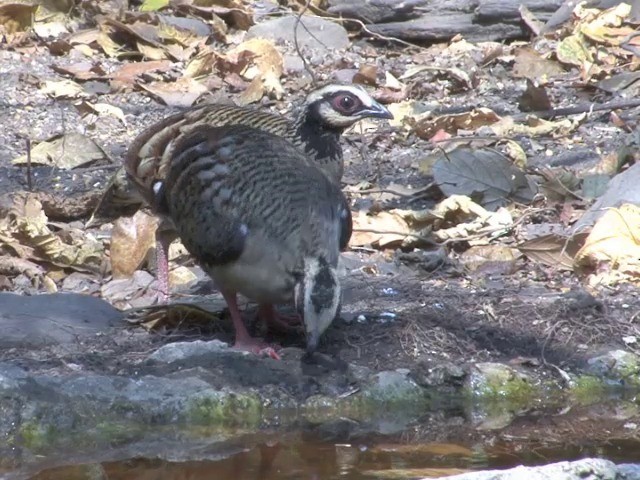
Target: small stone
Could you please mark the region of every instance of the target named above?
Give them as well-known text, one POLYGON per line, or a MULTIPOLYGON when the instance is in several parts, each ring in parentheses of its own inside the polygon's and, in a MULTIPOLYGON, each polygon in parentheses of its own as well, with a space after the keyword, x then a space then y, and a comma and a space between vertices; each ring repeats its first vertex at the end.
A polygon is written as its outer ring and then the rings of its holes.
POLYGON ((218 340, 207 341, 197 340, 192 342, 177 342, 165 345, 161 347, 150 355, 148 359, 158 362, 165 363, 170 363, 194 357, 227 350, 229 345, 218 340))
MULTIPOLYGON (((304 16, 297 27, 297 35, 298 45, 324 51, 328 49, 345 49, 351 45, 346 30, 341 26, 333 22, 317 17, 304 16)), ((253 26, 247 31, 247 39, 260 38, 294 43, 294 30, 297 20, 297 16, 287 16, 266 21, 253 26)))

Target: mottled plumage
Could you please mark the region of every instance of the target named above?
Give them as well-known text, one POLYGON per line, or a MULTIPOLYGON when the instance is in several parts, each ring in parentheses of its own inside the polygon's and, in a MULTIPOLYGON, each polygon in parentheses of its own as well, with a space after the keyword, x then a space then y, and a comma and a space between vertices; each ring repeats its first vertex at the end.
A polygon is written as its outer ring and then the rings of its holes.
POLYGON ((342 178, 344 167, 340 136, 347 127, 366 117, 391 118, 390 112, 371 98, 361 87, 350 85, 329 85, 310 93, 298 114, 293 120, 273 113, 252 108, 227 105, 205 104, 168 117, 147 129, 135 139, 127 154, 125 165, 130 179, 148 201, 151 195, 150 186, 153 181, 164 178, 174 142, 177 136, 201 125, 221 126, 238 124, 245 125, 285 138, 303 152, 334 182, 338 183, 342 178))
MULTIPOLYGON (((340 299, 340 284, 335 270, 340 250, 345 248, 351 233, 351 215, 346 199, 338 186, 333 183, 303 154, 287 140, 264 131, 240 125, 221 127, 200 125, 177 138, 168 162, 165 180, 154 183, 154 202, 158 211, 171 219, 183 243, 217 283, 229 305, 232 317, 236 316, 235 293, 239 292, 262 305, 294 301, 304 321, 309 350, 315 349, 319 338, 336 315, 340 299)), ((242 346, 250 341, 239 318, 234 318, 238 343, 242 346)))
MULTIPOLYGON (((246 125, 285 139, 303 153, 299 158, 316 165, 334 184, 338 185, 342 176, 344 167, 340 136, 345 129, 359 120, 369 117, 393 118, 389 111, 371 98, 365 90, 355 85, 327 85, 308 94, 304 105, 293 121, 279 115, 251 108, 223 105, 201 105, 169 117, 152 126, 137 137, 128 151, 125 163, 126 172, 130 182, 149 205, 154 206, 154 195, 152 187, 155 182, 163 180, 168 173, 169 163, 174 154, 176 139, 190 131, 205 126, 246 125)), ((168 271, 166 251, 175 234, 171 223, 163 222, 158 230, 157 265, 161 299, 165 299, 168 294, 168 271)))

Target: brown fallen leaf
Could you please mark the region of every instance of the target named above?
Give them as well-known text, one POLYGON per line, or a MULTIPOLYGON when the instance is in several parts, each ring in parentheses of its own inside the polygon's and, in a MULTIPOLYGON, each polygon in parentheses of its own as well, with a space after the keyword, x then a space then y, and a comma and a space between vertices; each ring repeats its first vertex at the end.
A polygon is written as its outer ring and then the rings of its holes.
MULTIPOLYGON (((31 149, 31 162, 34 164, 53 166, 63 169, 69 169, 90 166, 95 163, 102 160, 109 160, 104 151, 90 138, 79 133, 72 132, 62 135, 57 135, 45 141, 39 143, 31 149)), ((24 165, 28 162, 26 153, 14 159, 12 163, 16 165, 24 165)))
POLYGON ((116 88, 123 87, 132 87, 140 75, 147 74, 154 72, 163 72, 167 71, 173 67, 173 63, 168 60, 161 60, 159 61, 146 61, 131 63, 126 63, 115 71, 111 76, 112 85, 116 88))
POLYGON ((88 61, 84 62, 80 62, 70 65, 51 65, 53 70, 59 73, 72 76, 78 80, 84 81, 104 78, 107 74, 100 64, 95 63, 88 61))
POLYGON ((22 244, 31 248, 31 260, 44 261, 63 268, 69 268, 79 271, 99 273, 103 271, 104 250, 101 242, 79 230, 69 229, 52 231, 49 227, 49 221, 44 212, 41 204, 35 196, 28 193, 14 196, 14 203, 9 210, 7 217, 9 224, 11 236, 22 244))
POLYGON ((158 224, 157 216, 152 216, 140 210, 132 217, 120 217, 114 224, 111 237, 110 254, 113 279, 128 278, 142 265, 150 250, 155 247, 155 235, 158 224))
POLYGON ((353 78, 353 82, 367 85, 372 86, 377 86, 377 78, 378 70, 376 64, 364 64, 360 66, 358 71, 353 78))
POLYGON ((584 245, 576 254, 574 261, 574 268, 577 274, 593 276, 592 281, 605 284, 613 284, 626 281, 636 283, 640 282, 640 207, 632 204, 624 204, 617 208, 609 209, 596 223, 585 241, 584 245))
POLYGON ((355 246, 362 246, 369 245, 381 248, 399 246, 406 237, 411 231, 406 220, 403 219, 401 215, 389 212, 381 212, 376 215, 370 215, 363 211, 358 211, 353 217, 353 233, 350 241, 350 245, 355 246))
POLYGON ((280 99, 285 92, 280 82, 280 78, 283 73, 284 64, 283 59, 279 51, 271 41, 264 39, 254 38, 240 44, 227 55, 238 57, 239 59, 246 58, 250 59, 249 63, 246 69, 241 72, 242 77, 252 82, 247 93, 240 94, 239 103, 244 104, 251 103, 262 97, 263 94, 280 99))
POLYGON ((95 123, 98 116, 112 116, 120 120, 125 127, 127 125, 123 110, 118 107, 104 103, 97 103, 95 104, 85 101, 74 104, 83 117, 88 117, 88 123, 95 123))
POLYGON ((547 81, 564 73, 564 68, 557 62, 542 57, 537 51, 527 45, 526 47, 519 48, 514 51, 515 61, 513 68, 513 76, 517 78, 526 78, 539 84, 547 81))
POLYGON ((549 110, 553 107, 544 85, 540 85, 533 81, 527 78, 527 88, 523 93, 519 100, 519 109, 524 112, 549 110))
POLYGON ((428 140, 439 131, 443 130, 453 135, 457 135, 459 130, 473 131, 483 126, 491 125, 497 123, 501 118, 489 108, 479 107, 469 112, 439 116, 435 118, 426 118, 418 120, 413 127, 414 132, 421 138, 428 140))
POLYGON ((519 250, 530 259, 541 264, 563 270, 573 270, 576 254, 583 245, 587 234, 580 234, 569 237, 556 234, 548 234, 525 241, 518 246, 519 250))
POLYGON ((515 273, 517 266, 516 262, 519 256, 512 248, 502 245, 497 245, 492 244, 473 246, 460 255, 459 260, 466 269, 475 274, 492 275, 507 275, 515 273))
POLYGON ((33 16, 38 6, 37 4, 29 4, 16 2, 12 3, 7 2, 0 5, 0 33, 13 34, 26 31, 32 24, 33 16))
POLYGON ((88 96, 81 85, 71 80, 63 80, 59 81, 45 81, 41 89, 42 93, 43 93, 57 99, 71 99, 88 96))
POLYGON ((167 105, 171 106, 188 107, 192 106, 202 95, 208 91, 204 85, 190 77, 183 77, 172 83, 162 82, 153 82, 149 84, 138 83, 140 87, 152 94, 167 105))

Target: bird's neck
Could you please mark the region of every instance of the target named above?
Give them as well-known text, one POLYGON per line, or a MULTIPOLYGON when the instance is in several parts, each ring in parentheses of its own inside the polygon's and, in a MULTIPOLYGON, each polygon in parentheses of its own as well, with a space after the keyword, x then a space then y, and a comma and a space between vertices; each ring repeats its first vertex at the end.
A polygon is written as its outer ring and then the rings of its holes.
POLYGON ((340 143, 340 137, 346 128, 342 127, 332 127, 320 121, 316 114, 305 107, 297 116, 294 121, 294 127, 297 135, 306 146, 308 151, 312 149, 318 159, 334 159, 341 158, 342 154, 340 143))

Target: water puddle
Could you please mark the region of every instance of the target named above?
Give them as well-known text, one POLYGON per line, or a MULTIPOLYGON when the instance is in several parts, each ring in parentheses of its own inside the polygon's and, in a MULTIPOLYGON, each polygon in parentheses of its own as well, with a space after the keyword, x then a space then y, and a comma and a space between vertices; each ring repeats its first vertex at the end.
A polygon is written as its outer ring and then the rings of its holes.
POLYGON ((52 480, 227 479, 238 480, 333 479, 350 480, 436 477, 489 468, 507 468, 519 465, 539 465, 564 460, 575 460, 587 457, 600 457, 619 463, 640 463, 640 408, 633 399, 612 401, 586 406, 575 406, 558 413, 534 412, 516 416, 498 429, 496 417, 474 415, 467 410, 454 408, 428 413, 410 422, 401 416, 382 415, 369 421, 341 419, 323 423, 300 422, 287 430, 268 428, 255 432, 199 426, 166 426, 135 433, 126 426, 111 426, 112 433, 105 442, 59 442, 55 449, 48 445, 30 449, 14 447, 9 450, 0 449, 0 478, 11 480, 52 480))

